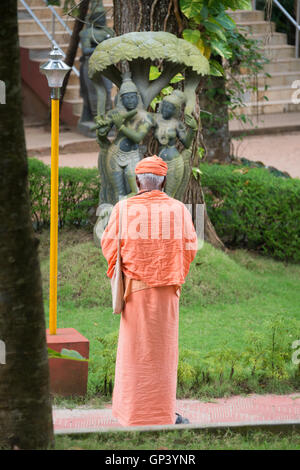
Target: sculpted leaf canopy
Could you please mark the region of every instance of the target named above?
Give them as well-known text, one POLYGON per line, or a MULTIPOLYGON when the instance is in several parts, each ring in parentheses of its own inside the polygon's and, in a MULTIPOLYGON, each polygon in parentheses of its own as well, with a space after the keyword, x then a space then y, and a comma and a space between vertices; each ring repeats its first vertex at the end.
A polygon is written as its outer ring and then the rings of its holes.
POLYGON ((100 72, 120 87, 122 80, 122 76, 116 64, 124 60, 128 61, 132 79, 139 89, 145 107, 146 109, 154 98, 160 92, 163 87, 167 85, 172 77, 178 73, 186 69, 196 75, 207 75, 210 71, 209 62, 197 47, 187 41, 167 32, 133 32, 109 39, 97 46, 89 61, 89 76, 92 80, 97 81, 97 76, 100 72), (155 80, 149 81, 149 73, 151 62, 158 59, 162 59, 164 64, 162 74, 155 80))

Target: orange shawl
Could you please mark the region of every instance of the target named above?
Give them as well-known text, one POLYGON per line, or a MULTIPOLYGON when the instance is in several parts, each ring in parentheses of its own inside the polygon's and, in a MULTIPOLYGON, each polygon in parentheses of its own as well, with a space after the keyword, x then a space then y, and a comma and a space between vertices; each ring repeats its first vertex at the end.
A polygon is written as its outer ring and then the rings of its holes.
MULTIPOLYGON (((197 235, 189 212, 183 203, 172 198, 157 189, 149 192, 142 192, 126 200, 123 207, 121 252, 122 264, 122 270, 127 277, 132 279, 141 280, 151 287, 183 284, 188 273, 190 265, 196 255, 197 247, 197 235)), ((119 202, 114 207, 108 224, 101 239, 101 245, 103 253, 108 263, 107 277, 112 277, 116 260, 119 225, 119 202)))

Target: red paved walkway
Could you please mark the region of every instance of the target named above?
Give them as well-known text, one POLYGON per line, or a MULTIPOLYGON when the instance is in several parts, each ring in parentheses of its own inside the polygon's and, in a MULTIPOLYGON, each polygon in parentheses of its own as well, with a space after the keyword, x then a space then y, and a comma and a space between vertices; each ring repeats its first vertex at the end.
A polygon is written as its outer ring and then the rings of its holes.
MULTIPOLYGON (((265 424, 294 423, 300 426, 300 391, 298 394, 284 395, 252 395, 248 397, 237 396, 228 398, 212 400, 212 402, 203 402, 195 400, 178 400, 176 411, 189 419, 191 426, 210 426, 220 424, 220 426, 265 424)), ((111 429, 119 429, 126 430, 130 428, 123 428, 112 415, 111 410, 111 405, 107 405, 104 409, 99 409, 77 408, 72 410, 68 409, 53 409, 55 433, 105 431, 111 429)))

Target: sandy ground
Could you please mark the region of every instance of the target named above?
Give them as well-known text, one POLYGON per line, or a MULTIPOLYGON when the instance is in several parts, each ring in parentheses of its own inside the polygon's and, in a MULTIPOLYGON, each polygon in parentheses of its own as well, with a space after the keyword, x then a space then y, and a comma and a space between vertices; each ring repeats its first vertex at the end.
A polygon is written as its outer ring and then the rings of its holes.
MULTIPOLYGON (((77 153, 59 154, 59 166, 62 167, 66 166, 71 167, 81 167, 88 168, 97 167, 98 165, 97 160, 98 162, 98 152, 91 152, 87 153, 77 153)), ((51 165, 51 156, 36 156, 47 165, 51 165)))
POLYGON ((245 137, 242 141, 232 140, 234 151, 234 155, 238 157, 244 157, 254 161, 260 161, 269 166, 273 166, 282 171, 286 171, 291 175, 289 176, 300 178, 300 132, 293 132, 293 133, 245 137))
MULTIPOLYGON (((256 136, 249 136, 240 141, 236 139, 232 139, 233 155, 240 157, 244 157, 254 161, 260 161, 269 166, 273 166, 282 171, 287 171, 293 177, 300 178, 300 132, 292 132, 292 133, 256 136)), ((59 166, 83 167, 88 168, 93 167, 97 167, 98 152, 88 150, 94 150, 86 148, 83 152, 60 153, 59 162, 59 166)), ((44 163, 51 164, 51 156, 37 155, 44 163)))

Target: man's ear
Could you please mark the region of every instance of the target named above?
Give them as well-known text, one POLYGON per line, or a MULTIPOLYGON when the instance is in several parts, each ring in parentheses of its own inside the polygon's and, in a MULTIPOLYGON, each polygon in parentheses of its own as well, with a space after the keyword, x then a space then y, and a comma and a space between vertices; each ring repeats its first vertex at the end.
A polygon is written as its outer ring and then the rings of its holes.
POLYGON ((136 183, 139 190, 141 186, 140 183, 140 182, 137 175, 136 176, 136 183))

